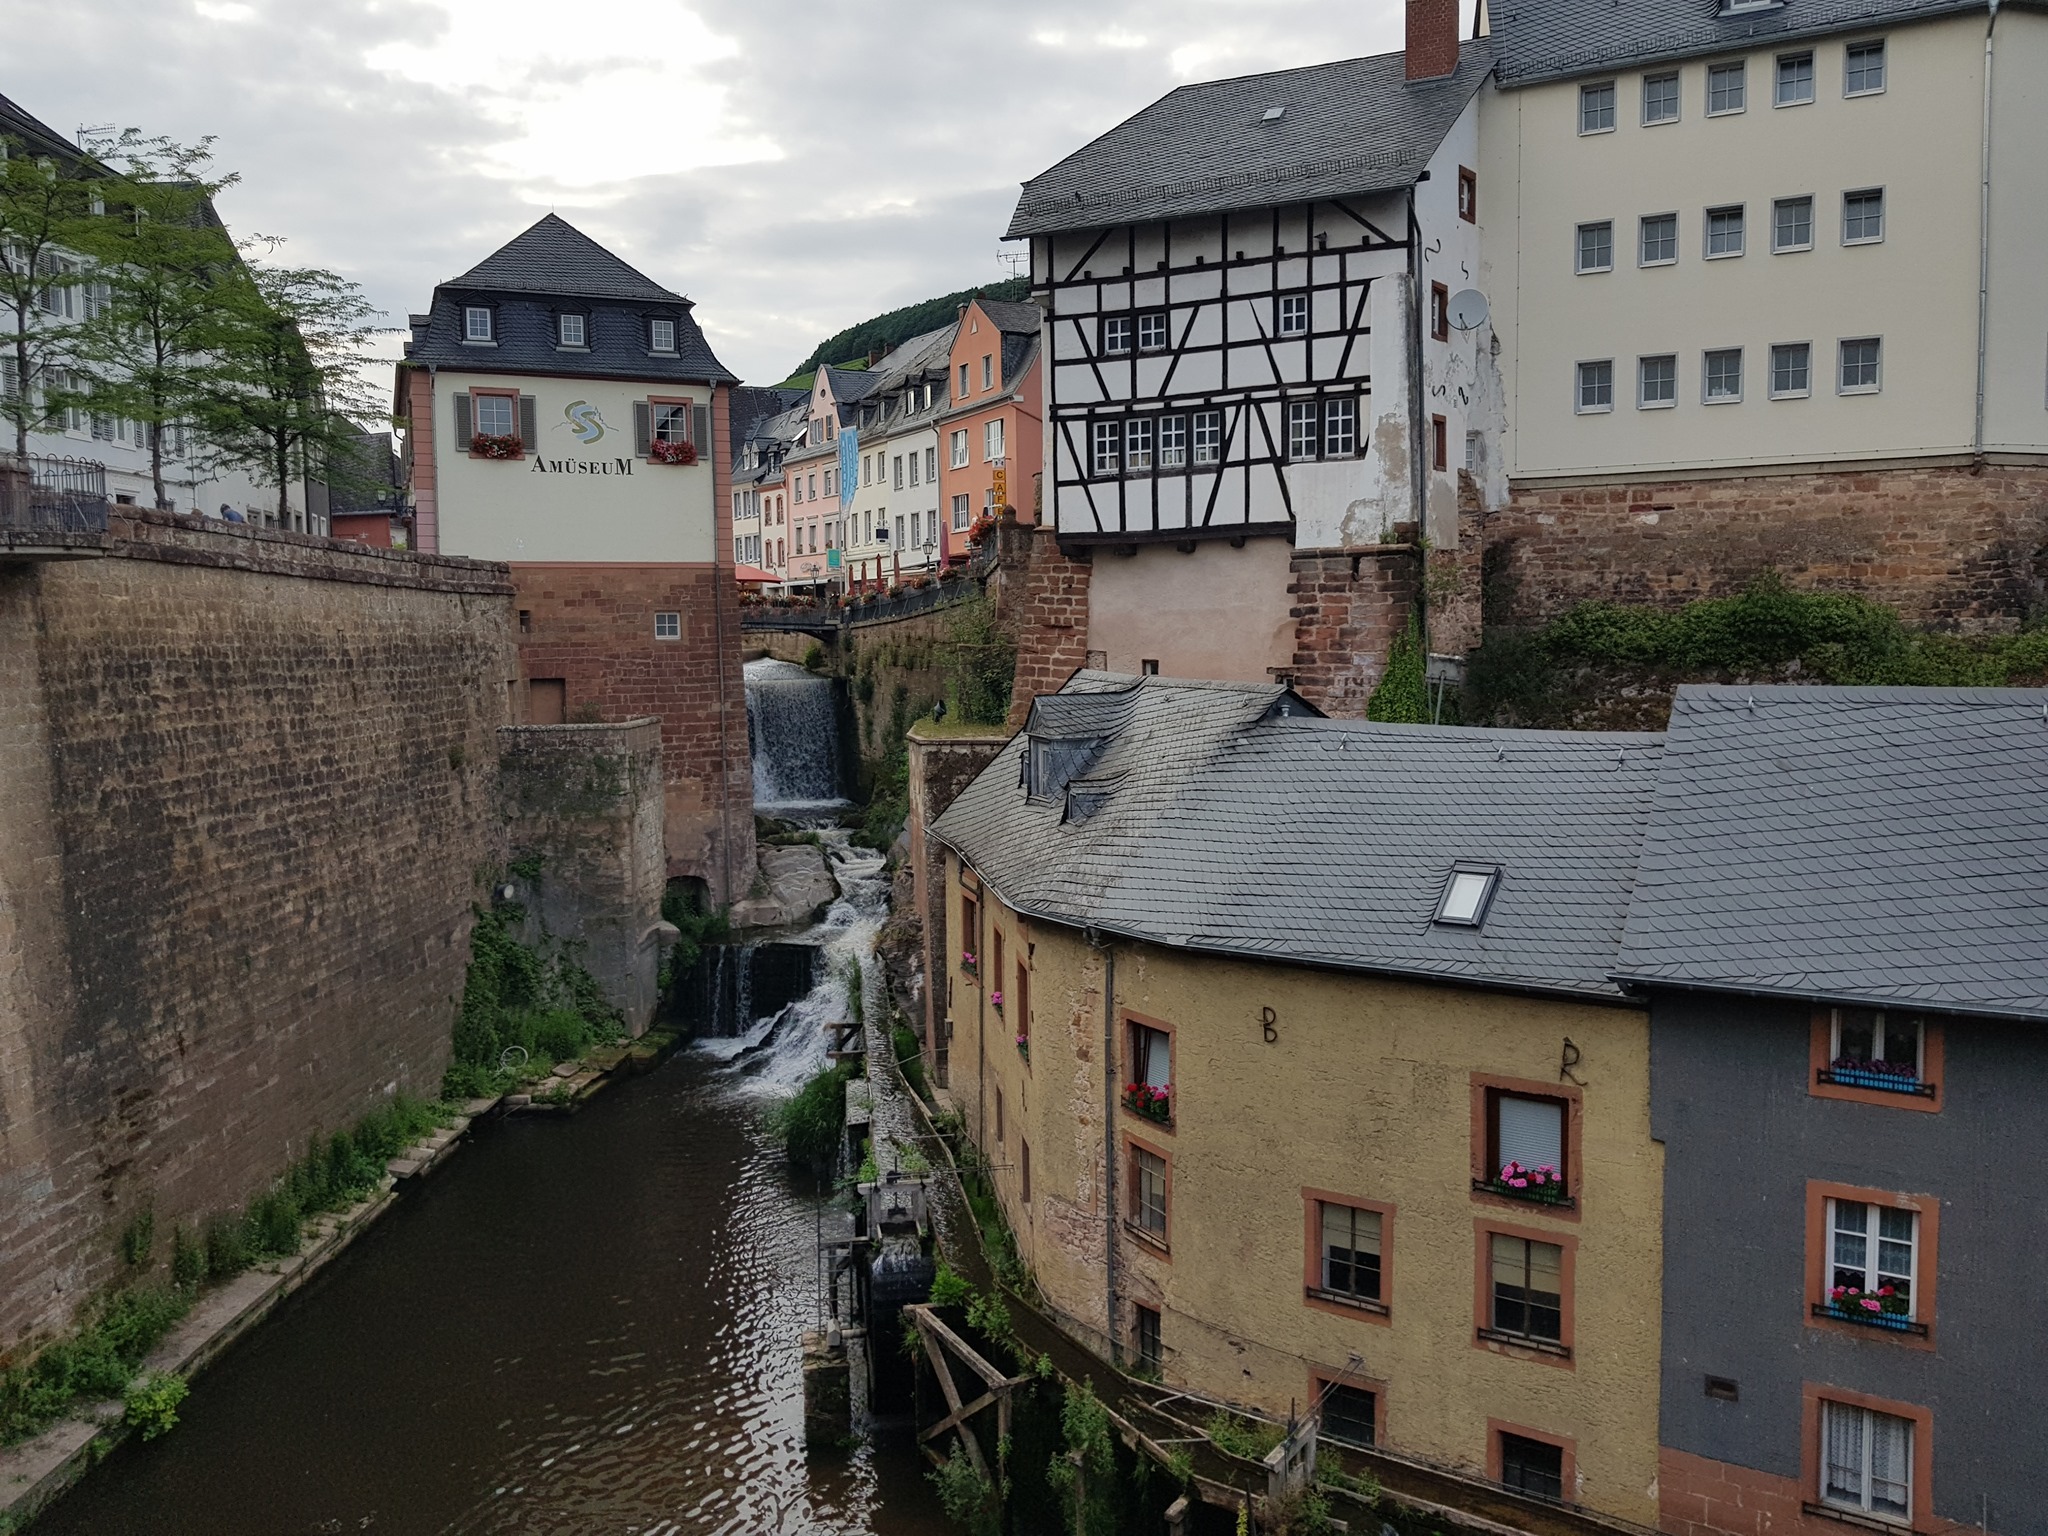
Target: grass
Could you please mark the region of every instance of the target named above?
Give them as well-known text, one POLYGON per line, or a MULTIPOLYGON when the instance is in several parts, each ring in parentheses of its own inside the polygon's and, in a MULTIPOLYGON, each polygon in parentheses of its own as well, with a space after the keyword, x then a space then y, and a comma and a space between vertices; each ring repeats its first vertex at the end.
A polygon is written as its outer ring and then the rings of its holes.
POLYGON ((1203 1428, 1213 1444, 1226 1453, 1253 1461, 1261 1461, 1284 1437, 1284 1430, 1280 1426, 1219 1411, 1210 1418, 1203 1428))
POLYGON ((844 1126, 845 1089, 855 1071, 851 1064, 841 1063, 817 1073, 791 1098, 770 1108, 765 1119, 766 1129, 783 1142, 791 1162, 829 1170, 838 1149, 844 1126))

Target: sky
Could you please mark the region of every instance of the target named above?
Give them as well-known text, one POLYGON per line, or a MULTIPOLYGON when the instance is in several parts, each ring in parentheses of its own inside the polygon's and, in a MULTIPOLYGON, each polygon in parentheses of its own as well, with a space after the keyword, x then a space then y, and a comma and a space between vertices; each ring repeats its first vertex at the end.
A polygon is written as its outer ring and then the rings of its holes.
POLYGON ((279 259, 331 268, 359 283, 395 329, 449 280, 552 209, 697 306, 695 313, 721 360, 750 383, 778 382, 825 336, 889 308, 1009 276, 1001 239, 1020 183, 1177 85, 1398 49, 1402 16, 1396 0, 1040 0, 1027 6, 921 0, 3 0, 0 91, 59 132, 131 126, 189 143, 211 135, 218 166, 241 174, 220 205, 236 234, 284 237, 279 259))

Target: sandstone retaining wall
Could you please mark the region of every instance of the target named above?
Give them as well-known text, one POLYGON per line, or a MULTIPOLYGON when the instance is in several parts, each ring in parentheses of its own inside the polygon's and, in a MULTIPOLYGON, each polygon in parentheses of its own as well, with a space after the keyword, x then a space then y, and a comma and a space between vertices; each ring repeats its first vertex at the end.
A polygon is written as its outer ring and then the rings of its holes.
POLYGON ((0 1143, 0 1348, 67 1323, 79 1304, 118 1274, 117 1236, 143 1210, 153 1208, 160 1255, 173 1227, 242 1206, 321 1133, 347 1125, 398 1091, 436 1092, 461 991, 477 874, 496 857, 495 739, 514 676, 506 569, 140 512, 118 519, 109 554, 75 561, 0 562, 0 1143))

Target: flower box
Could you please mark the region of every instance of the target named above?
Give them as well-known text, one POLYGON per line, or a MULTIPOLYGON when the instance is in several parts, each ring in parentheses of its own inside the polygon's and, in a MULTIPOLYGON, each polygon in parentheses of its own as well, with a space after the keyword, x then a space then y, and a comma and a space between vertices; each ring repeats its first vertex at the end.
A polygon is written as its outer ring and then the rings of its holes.
POLYGON ((1157 1087, 1140 1082, 1125 1085, 1122 1095, 1124 1107, 1137 1115, 1163 1125, 1172 1125, 1171 1085, 1157 1087))
POLYGON ((1921 1080, 1916 1071, 1902 1064, 1840 1058, 1817 1072, 1818 1080, 1832 1085, 1927 1097, 1934 1097, 1934 1085, 1921 1080))
POLYGON ((978 964, 977 957, 971 952, 963 951, 961 957, 961 969, 970 974, 976 974, 978 970, 978 964))
POLYGON ((992 1006, 1001 1011, 1004 999, 1002 993, 999 989, 990 991, 989 1000, 992 1006))
POLYGON ((1550 1165, 1528 1167, 1511 1160, 1491 1179, 1474 1180, 1473 1187, 1476 1191, 1527 1202, 1566 1207, 1575 1205, 1558 1170, 1550 1165))
POLYGON ((687 441, 674 441, 655 439, 650 445, 648 458, 653 463, 687 466, 698 463, 698 455, 694 444, 687 441))
POLYGON ((1015 1035, 1015 1045, 1021 1057, 1028 1063, 1030 1057, 1030 1041, 1028 1035, 1021 1034, 1015 1035))
POLYGON ((1929 1333, 1927 1326, 1911 1319, 1909 1299, 1896 1293, 1892 1287, 1886 1286, 1875 1292, 1866 1292, 1857 1288, 1837 1286, 1831 1289, 1826 1299, 1812 1307, 1813 1317, 1924 1337, 1929 1333))
POLYGON ((480 433, 472 436, 470 447, 472 452, 479 457, 492 460, 511 460, 522 456, 524 449, 523 439, 513 434, 486 434, 480 433))

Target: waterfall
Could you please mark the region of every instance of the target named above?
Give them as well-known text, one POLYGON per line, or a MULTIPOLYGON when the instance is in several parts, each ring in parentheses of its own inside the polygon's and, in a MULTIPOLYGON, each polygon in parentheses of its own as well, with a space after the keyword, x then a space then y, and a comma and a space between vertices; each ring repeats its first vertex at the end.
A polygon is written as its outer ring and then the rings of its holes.
POLYGON ((832 681, 790 663, 765 658, 747 663, 744 670, 756 808, 770 813, 795 807, 843 804, 838 757, 838 723, 832 681))

